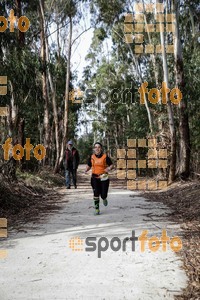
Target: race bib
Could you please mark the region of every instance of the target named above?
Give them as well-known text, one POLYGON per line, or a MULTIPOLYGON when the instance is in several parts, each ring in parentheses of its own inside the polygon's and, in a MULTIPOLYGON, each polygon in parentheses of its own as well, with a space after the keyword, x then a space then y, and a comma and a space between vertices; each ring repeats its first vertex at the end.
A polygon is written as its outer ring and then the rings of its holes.
POLYGON ((100 180, 103 181, 108 180, 109 176, 108 178, 108 174, 105 173, 105 174, 100 175, 100 180))

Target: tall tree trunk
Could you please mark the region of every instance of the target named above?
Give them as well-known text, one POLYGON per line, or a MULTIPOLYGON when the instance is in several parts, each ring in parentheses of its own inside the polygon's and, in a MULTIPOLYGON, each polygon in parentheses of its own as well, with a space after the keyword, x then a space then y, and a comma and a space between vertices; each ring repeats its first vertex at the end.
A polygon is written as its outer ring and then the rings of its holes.
POLYGON ((8 135, 13 138, 12 142, 14 145, 18 143, 17 138, 17 130, 18 126, 19 118, 18 112, 19 110, 17 106, 15 101, 14 90, 13 85, 11 81, 9 81, 10 88, 11 92, 11 99, 9 109, 9 113, 7 118, 8 130, 8 135))
MULTIPOLYGON (((142 72, 140 66, 140 65, 136 56, 132 48, 128 42, 127 45, 128 47, 133 60, 135 67, 134 74, 136 70, 136 73, 141 86, 144 81, 142 77, 142 72)), ((146 94, 144 96, 144 102, 147 113, 149 124, 149 128, 151 136, 153 133, 153 121, 150 109, 149 108, 149 107, 146 94)), ((150 36, 148 32, 148 37, 150 41, 150 36)), ((123 41, 125 38, 125 33, 124 36, 122 39, 123 41)), ((120 36, 115 30, 114 32, 120 36)), ((130 9, 132 10, 132 3, 130 9)), ((146 21, 146 17, 145 15, 145 19, 146 21)), ((144 6, 144 3, 143 4, 144 6)))
MULTIPOLYGON (((190 171, 190 136, 188 119, 187 98, 186 100, 183 94, 183 98, 179 105, 179 127, 180 141, 179 146, 180 144, 179 163, 179 168, 178 172, 181 178, 185 179, 189 177, 190 171)), ((184 69, 183 62, 182 47, 180 41, 179 25, 178 20, 180 5, 176 0, 173 0, 173 12, 176 16, 175 21, 175 46, 174 50, 175 62, 175 77, 176 87, 180 88, 184 86, 184 69)))
MULTIPOLYGON (((25 143, 24 128, 25 130, 25 122, 24 118, 20 118, 19 124, 18 129, 19 127, 18 134, 18 143, 24 147, 25 143)), ((25 168, 25 164, 26 162, 25 159, 25 154, 20 161, 20 168, 22 172, 25 168)))
POLYGON ((107 152, 110 157, 110 145, 109 136, 109 132, 107 132, 107 136, 106 134, 107 137, 106 139, 107 145, 107 152))
MULTIPOLYGON (((56 92, 53 81, 51 73, 48 66, 47 70, 48 74, 48 78, 51 91, 52 100, 53 114, 54 118, 55 134, 56 152, 56 161, 54 169, 55 172, 57 172, 59 161, 60 146, 59 141, 59 137, 58 120, 58 113, 56 99, 56 92)), ((49 50, 48 43, 48 39, 45 35, 46 51, 46 56, 47 64, 49 64, 49 50)), ((53 139, 52 142, 53 144, 53 139)))
MULTIPOLYGON (((9 81, 10 88, 11 94, 11 99, 9 108, 9 112, 7 118, 8 132, 8 136, 12 138, 12 143, 11 143, 13 146, 19 143, 18 138, 18 127, 19 121, 18 108, 15 102, 14 90, 13 85, 11 81, 9 81)), ((9 179, 16 179, 16 175, 17 161, 12 157, 14 156, 10 156, 10 159, 1 166, 0 171, 1 172, 9 179)))
POLYGON ((45 40, 46 30, 45 20, 44 13, 44 0, 39 0, 40 7, 39 11, 40 17, 41 37, 41 53, 42 69, 43 67, 42 74, 42 86, 44 105, 44 146, 46 149, 46 155, 45 164, 48 164, 49 152, 50 133, 49 116, 49 104, 47 83, 48 85, 47 78, 47 69, 46 50, 46 44, 45 40))
POLYGON ((69 39, 68 48, 67 63, 66 78, 65 97, 65 107, 64 116, 63 133, 63 137, 62 142, 60 155, 59 160, 59 164, 58 168, 60 168, 64 154, 65 149, 67 140, 68 130, 69 112, 69 93, 70 75, 70 68, 71 58, 72 40, 72 17, 73 16, 69 15, 69 39))
MULTIPOLYGON (((174 120, 174 116, 172 108, 171 102, 168 97, 167 93, 166 95, 167 99, 167 107, 169 122, 169 126, 171 138, 171 152, 170 163, 169 182, 170 182, 174 181, 176 172, 176 136, 174 120)), ((165 81, 168 88, 169 86, 168 71, 166 54, 165 47, 164 33, 160 29, 160 38, 162 49, 162 57, 164 76, 164 83, 165 81)), ((155 2, 159 3, 158 0, 155 2)), ((163 3, 163 1, 160 2, 163 3)), ((161 27, 161 22, 160 25, 161 27)))
MULTIPOLYGON (((22 16, 21 9, 21 0, 15 0, 16 10, 16 14, 18 18, 18 19, 22 16)), ((25 41, 25 35, 23 31, 22 33, 19 29, 18 31, 18 37, 19 45, 22 46, 24 45, 25 41)))
MULTIPOLYGON (((131 47, 129 43, 128 45, 129 49, 132 56, 135 67, 135 70, 137 74, 140 84, 142 85, 143 82, 142 73, 140 66, 138 62, 138 60, 135 56, 131 47)), ((147 96, 145 92, 144 98, 144 102, 147 113, 149 124, 150 133, 152 134, 153 132, 153 122, 151 112, 149 108, 148 102, 147 100, 147 96)))
POLYGON ((116 149, 119 149, 118 135, 118 126, 116 122, 115 124, 115 129, 114 136, 116 149))
MULTIPOLYGON (((154 54, 150 54, 150 57, 152 62, 154 75, 155 79, 156 86, 158 89, 159 83, 159 77, 158 68, 156 67, 156 63, 155 52, 154 54)), ((147 32, 148 40, 149 44, 152 44, 152 41, 150 33, 148 29, 147 23, 148 25, 146 14, 145 12, 144 14, 144 18, 145 26, 147 26, 147 32)), ((161 116, 159 114, 157 122, 160 129, 159 132, 162 132, 164 130, 163 123, 161 120, 161 116)), ((145 11, 145 7, 144 0, 143 1, 143 7, 144 13, 145 11)), ((164 145, 165 141, 161 135, 161 137, 162 142, 164 145)), ((161 96, 160 95, 159 104, 162 105, 161 98, 161 96)))

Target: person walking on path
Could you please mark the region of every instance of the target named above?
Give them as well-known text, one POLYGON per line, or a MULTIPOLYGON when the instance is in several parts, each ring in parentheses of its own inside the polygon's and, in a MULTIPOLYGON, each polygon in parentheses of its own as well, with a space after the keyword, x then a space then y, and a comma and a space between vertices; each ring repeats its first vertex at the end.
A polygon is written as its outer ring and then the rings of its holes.
POLYGON ((88 160, 87 166, 86 167, 85 174, 92 168, 91 186, 93 187, 94 198, 95 214, 98 215, 100 214, 99 203, 100 202, 99 198, 100 196, 102 197, 104 206, 108 206, 107 196, 108 192, 109 184, 108 172, 113 168, 113 165, 111 159, 107 155, 103 153, 102 144, 98 142, 97 141, 94 145, 94 154, 92 154, 88 160))
POLYGON ((74 147, 73 148, 73 143, 70 139, 70 141, 68 141, 66 150, 64 156, 63 160, 63 164, 65 169, 66 185, 67 189, 70 189, 71 185, 71 176, 72 174, 72 179, 75 190, 77 187, 77 170, 79 163, 80 159, 78 150, 74 147))

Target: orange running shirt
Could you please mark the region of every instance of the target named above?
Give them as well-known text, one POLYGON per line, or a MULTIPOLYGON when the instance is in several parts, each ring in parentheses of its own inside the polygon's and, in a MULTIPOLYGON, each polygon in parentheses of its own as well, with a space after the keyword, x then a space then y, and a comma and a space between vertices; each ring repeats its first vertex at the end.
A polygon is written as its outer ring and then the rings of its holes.
POLYGON ((92 165, 92 173, 95 174, 99 175, 105 173, 105 170, 107 166, 106 161, 106 154, 104 154, 99 158, 95 156, 97 155, 93 154, 91 157, 92 165))

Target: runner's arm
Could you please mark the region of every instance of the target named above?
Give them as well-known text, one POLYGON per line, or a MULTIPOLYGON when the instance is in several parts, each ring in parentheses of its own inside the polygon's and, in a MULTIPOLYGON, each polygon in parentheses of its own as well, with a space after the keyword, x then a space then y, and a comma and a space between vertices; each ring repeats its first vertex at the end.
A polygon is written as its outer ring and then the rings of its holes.
POLYGON ((77 168, 80 162, 80 156, 78 150, 77 151, 77 168))
POLYGON ((85 170, 85 174, 86 173, 92 168, 87 165, 85 170))
POLYGON ((88 160, 87 165, 85 171, 86 174, 91 168, 92 166, 91 159, 91 155, 90 158, 88 160))
POLYGON ((109 166, 104 170, 107 172, 111 171, 113 168, 114 167, 110 158, 110 157, 107 156, 106 159, 106 164, 109 166))

